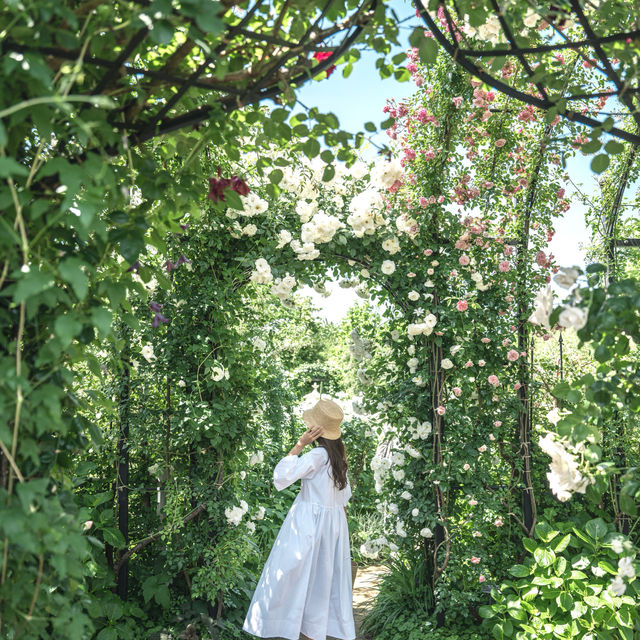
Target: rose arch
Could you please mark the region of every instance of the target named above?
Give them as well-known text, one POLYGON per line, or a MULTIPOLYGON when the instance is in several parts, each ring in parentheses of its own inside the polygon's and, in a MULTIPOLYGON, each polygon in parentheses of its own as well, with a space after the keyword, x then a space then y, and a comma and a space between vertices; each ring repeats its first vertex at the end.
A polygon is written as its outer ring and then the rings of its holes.
MULTIPOLYGON (((552 146, 551 127, 530 110, 523 119, 507 98, 484 91, 441 61, 427 73, 412 50, 408 67, 421 92, 403 104, 389 103, 386 110, 393 123, 388 132, 396 150, 396 158, 333 166, 272 148, 267 160, 247 143, 240 163, 212 153, 204 160, 211 176, 207 206, 167 240, 168 259, 148 256, 131 266, 142 283, 153 275, 167 286, 152 299, 148 318, 149 334, 169 378, 187 381, 182 389, 171 389, 209 425, 196 436, 210 441, 215 453, 189 463, 207 467, 218 491, 200 505, 195 491, 191 507, 212 513, 207 534, 224 541, 224 526, 212 516, 234 505, 242 494, 242 483, 225 475, 242 466, 246 452, 261 447, 250 418, 243 412, 255 398, 251 364, 266 359, 243 329, 248 320, 244 296, 270 293, 291 306, 294 289, 302 283, 322 291, 327 277, 339 277, 391 304, 382 312, 381 341, 363 364, 362 378, 367 383, 365 406, 400 444, 390 458, 371 461, 380 502, 391 526, 384 539, 366 545, 367 554, 406 545, 423 565, 431 593, 431 609, 441 614, 448 605, 447 586, 456 581, 477 586, 469 589, 469 602, 481 601, 480 583, 496 580, 487 557, 514 554, 522 534, 531 536, 536 520, 536 507, 531 446, 532 392, 538 384, 531 377, 533 293, 549 280, 555 264, 546 247, 553 234, 553 217, 566 209, 559 153, 552 146)), ((120 569, 140 550, 131 545, 118 565, 120 569)))

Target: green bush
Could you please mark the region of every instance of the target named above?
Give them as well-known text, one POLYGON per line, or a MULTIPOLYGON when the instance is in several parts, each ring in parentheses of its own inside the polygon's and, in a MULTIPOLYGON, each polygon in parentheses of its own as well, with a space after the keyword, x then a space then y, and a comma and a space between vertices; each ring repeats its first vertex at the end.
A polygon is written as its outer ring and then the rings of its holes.
POLYGON ((509 572, 517 579, 504 581, 499 590, 492 589, 494 604, 481 607, 480 612, 496 639, 515 638, 522 640, 611 638, 631 640, 640 632, 640 614, 637 607, 640 584, 635 578, 634 556, 628 556, 633 547, 628 538, 617 532, 614 526, 599 518, 587 521, 582 528, 570 522, 549 524, 540 521, 535 528, 535 539, 525 538, 523 544, 530 555, 523 563, 512 566, 509 572), (620 580, 624 586, 624 595, 618 595, 611 585, 620 580), (621 558, 631 557, 626 573, 620 570, 627 564, 621 558))

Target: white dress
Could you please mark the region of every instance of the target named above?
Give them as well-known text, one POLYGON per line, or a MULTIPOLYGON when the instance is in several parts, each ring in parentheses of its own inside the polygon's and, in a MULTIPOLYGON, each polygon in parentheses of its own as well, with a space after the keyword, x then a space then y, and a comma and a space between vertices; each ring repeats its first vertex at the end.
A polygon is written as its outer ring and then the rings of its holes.
POLYGON ((290 640, 299 640, 300 632, 313 640, 326 640, 327 635, 344 640, 352 640, 356 638, 352 604, 352 572, 348 528, 344 506, 352 495, 349 481, 343 490, 337 489, 333 483, 331 466, 326 449, 318 446, 301 456, 288 455, 281 459, 274 469, 273 479, 276 489, 282 490, 301 478, 301 487, 282 525, 263 569, 243 624, 243 631, 262 638, 284 638, 290 640))

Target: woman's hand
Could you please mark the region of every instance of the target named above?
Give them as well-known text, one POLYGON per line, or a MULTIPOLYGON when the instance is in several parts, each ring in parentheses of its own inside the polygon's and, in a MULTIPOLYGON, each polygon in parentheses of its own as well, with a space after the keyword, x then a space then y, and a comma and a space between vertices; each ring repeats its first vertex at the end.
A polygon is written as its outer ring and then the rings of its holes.
POLYGON ((323 431, 323 427, 313 425, 313 426, 308 428, 299 438, 298 443, 303 447, 312 442, 321 435, 323 431))

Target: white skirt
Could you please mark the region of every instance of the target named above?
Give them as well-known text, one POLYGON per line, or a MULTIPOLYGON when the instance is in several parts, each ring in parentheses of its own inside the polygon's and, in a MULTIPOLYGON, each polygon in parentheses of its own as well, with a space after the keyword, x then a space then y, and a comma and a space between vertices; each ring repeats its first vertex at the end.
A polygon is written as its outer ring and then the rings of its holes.
POLYGON ((354 640, 356 636, 352 604, 352 577, 348 527, 343 505, 329 506, 300 500, 298 493, 283 523, 263 569, 242 627, 244 631, 261 638, 279 637, 289 640, 299 640, 300 632, 313 640, 326 640, 327 635, 344 640, 354 640))

